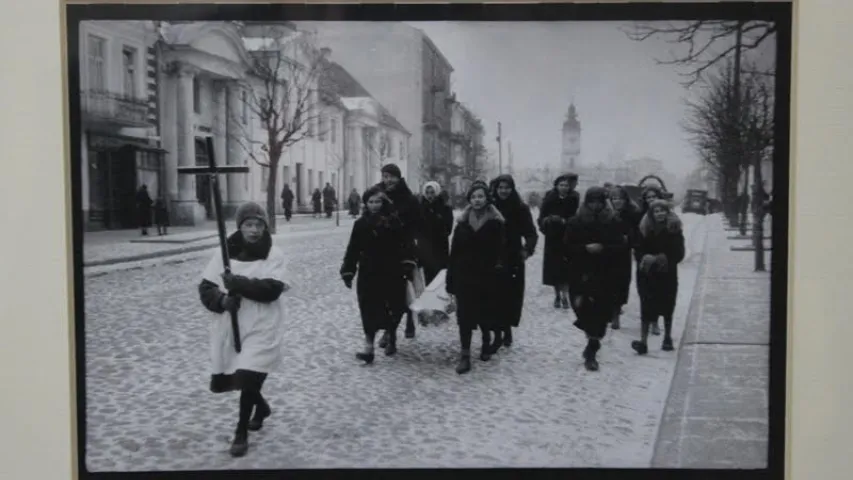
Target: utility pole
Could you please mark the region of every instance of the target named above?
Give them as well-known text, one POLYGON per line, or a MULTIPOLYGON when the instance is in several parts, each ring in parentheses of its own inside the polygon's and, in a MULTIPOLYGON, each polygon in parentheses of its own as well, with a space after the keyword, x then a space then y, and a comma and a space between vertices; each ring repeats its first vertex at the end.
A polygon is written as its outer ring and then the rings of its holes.
POLYGON ((499 167, 498 175, 502 174, 502 126, 500 121, 497 125, 498 129, 498 134, 496 138, 498 145, 499 167))
POLYGON ((508 173, 513 176, 513 158, 511 145, 511 141, 509 141, 508 144, 508 173))

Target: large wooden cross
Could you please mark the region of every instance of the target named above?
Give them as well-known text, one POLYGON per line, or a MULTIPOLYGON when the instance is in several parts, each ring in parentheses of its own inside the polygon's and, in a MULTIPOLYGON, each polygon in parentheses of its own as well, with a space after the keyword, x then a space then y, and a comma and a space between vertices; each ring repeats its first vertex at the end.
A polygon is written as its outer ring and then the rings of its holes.
MULTIPOLYGON (((219 174, 249 173, 249 166, 217 166, 215 159, 212 137, 207 137, 206 143, 209 160, 209 165, 203 166, 177 167, 178 174, 205 176, 209 178, 213 201, 214 210, 217 223, 220 247, 225 273, 230 273, 230 260, 227 245, 227 240, 221 194, 219 186, 219 174)), ((242 349, 237 312, 230 312, 235 351, 239 353, 242 349)))

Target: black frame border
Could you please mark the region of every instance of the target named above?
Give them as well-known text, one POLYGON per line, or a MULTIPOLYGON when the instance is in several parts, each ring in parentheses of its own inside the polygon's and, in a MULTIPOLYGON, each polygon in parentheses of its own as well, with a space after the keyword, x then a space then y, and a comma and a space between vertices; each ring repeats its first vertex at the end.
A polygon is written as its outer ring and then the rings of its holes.
POLYGON ((790 158, 791 63, 793 7, 791 2, 710 2, 706 3, 581 3, 475 3, 359 4, 65 4, 68 90, 67 106, 70 155, 65 166, 69 167, 72 209, 72 229, 74 317, 74 379, 76 391, 76 428, 75 469, 79 480, 138 479, 267 479, 293 477, 392 478, 402 475, 411 478, 426 478, 437 476, 468 477, 481 474, 495 479, 529 477, 549 478, 648 479, 751 479, 782 480, 785 474, 786 446, 788 285, 790 158), (178 20, 217 21, 240 20, 414 21, 612 21, 694 20, 706 18, 720 19, 767 20, 777 23, 775 102, 775 135, 773 179, 775 201, 772 207, 773 254, 771 258, 771 293, 768 469, 749 470, 645 469, 488 469, 360 470, 354 469, 189 471, 167 472, 90 472, 86 470, 85 300, 83 266, 83 233, 81 171, 81 142, 79 21, 88 20, 178 20))

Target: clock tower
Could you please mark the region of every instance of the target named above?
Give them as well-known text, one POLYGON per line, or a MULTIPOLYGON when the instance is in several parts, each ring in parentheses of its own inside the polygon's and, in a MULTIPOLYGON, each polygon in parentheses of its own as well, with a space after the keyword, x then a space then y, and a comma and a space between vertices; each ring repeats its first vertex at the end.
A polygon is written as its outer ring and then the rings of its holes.
POLYGON ((572 101, 568 109, 567 115, 562 128, 562 142, 561 163, 560 165, 563 170, 575 171, 581 167, 580 158, 581 148, 580 143, 581 125, 577 115, 577 111, 575 106, 572 101))

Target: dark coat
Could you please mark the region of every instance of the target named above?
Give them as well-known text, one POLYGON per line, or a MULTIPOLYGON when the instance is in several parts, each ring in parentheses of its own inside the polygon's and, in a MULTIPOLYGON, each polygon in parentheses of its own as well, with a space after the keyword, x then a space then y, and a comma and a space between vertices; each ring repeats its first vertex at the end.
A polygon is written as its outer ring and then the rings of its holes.
POLYGON ((343 278, 357 276, 356 290, 363 326, 366 332, 374 332, 381 329, 393 329, 407 308, 406 299, 406 263, 413 263, 414 256, 410 244, 406 240, 401 223, 395 214, 366 214, 355 220, 340 272, 343 278))
POLYGON ((283 209, 287 210, 291 210, 293 205, 294 197, 293 191, 289 188, 283 188, 281 195, 282 205, 283 209))
POLYGON ((315 214, 321 212, 322 202, 322 195, 319 190, 315 190, 312 196, 312 202, 313 210, 315 214))
POLYGON ((418 237, 418 257, 424 270, 426 284, 429 284, 441 270, 447 268, 449 256, 449 237, 452 232, 454 218, 452 210, 440 197, 436 197, 432 202, 423 197, 421 203, 422 229, 418 237))
POLYGON ((685 257, 685 241, 681 223, 675 215, 671 214, 667 224, 662 226, 655 226, 648 215, 642 219, 638 231, 638 237, 634 249, 634 254, 638 263, 637 282, 641 303, 641 316, 646 321, 654 321, 660 316, 671 316, 674 311, 678 289, 678 277, 677 266, 685 257), (643 272, 639 265, 645 255, 662 256, 666 258, 666 264, 664 269, 659 263, 655 265, 647 272, 643 272))
POLYGON ((360 195, 356 192, 352 192, 348 200, 348 207, 350 215, 354 216, 359 214, 361 203, 361 199, 360 195))
POLYGON ((386 194, 393 204, 395 212, 402 224, 403 230, 408 240, 414 245, 415 239, 423 227, 423 218, 421 212, 420 204, 416 196, 412 192, 404 179, 400 179, 393 189, 388 189, 385 184, 380 182, 375 187, 386 194))
POLYGON ((503 260, 505 256, 505 221, 497 209, 489 205, 486 212, 487 220, 476 231, 469 223, 468 216, 471 212, 470 208, 466 209, 457 222, 454 230, 446 279, 446 291, 456 297, 458 325, 463 329, 472 329, 479 328, 489 330, 498 328, 497 315, 499 307, 498 303, 491 301, 494 297, 504 272, 503 260))
POLYGON ((161 226, 168 226, 170 222, 169 221, 169 217, 168 210, 164 201, 159 198, 154 204, 154 220, 156 225, 161 226))
POLYGON ((140 188, 137 192, 135 197, 139 227, 146 228, 151 226, 152 216, 152 210, 153 202, 147 190, 147 189, 140 188))
POLYGON ((592 337, 602 338, 616 306, 616 290, 614 281, 616 266, 626 250, 628 246, 609 208, 597 214, 584 207, 567 224, 564 240, 566 257, 569 265, 569 291, 572 307, 577 317, 576 326, 592 337), (590 253, 586 247, 594 242, 603 245, 603 250, 598 253, 590 253))
POLYGON ((638 207, 632 203, 628 203, 621 211, 614 211, 614 220, 619 231, 627 243, 628 248, 625 248, 616 260, 614 275, 614 279, 616 291, 616 303, 618 306, 627 305, 629 298, 633 264, 631 252, 638 239, 638 227, 641 217, 638 207))
POLYGON ((543 272, 543 285, 557 286, 568 282, 568 266, 565 261, 563 245, 563 240, 567 221, 576 214, 580 201, 579 193, 572 191, 566 198, 560 198, 555 189, 544 197, 537 223, 540 230, 545 238, 544 245, 543 272))
POLYGON ((505 219, 506 245, 506 268, 504 282, 495 297, 502 305, 500 309, 500 323, 505 328, 511 326, 517 327, 520 323, 522 313, 525 289, 525 257, 533 256, 538 240, 538 234, 529 207, 523 202, 515 189, 515 183, 510 175, 501 175, 492 181, 492 196, 494 205, 505 219), (498 199, 496 191, 498 184, 503 181, 508 182, 514 189, 507 200, 498 199))
POLYGON ((336 192, 334 188, 330 186, 326 186, 322 192, 323 198, 324 209, 328 212, 334 210, 335 205, 337 201, 336 196, 336 192))

